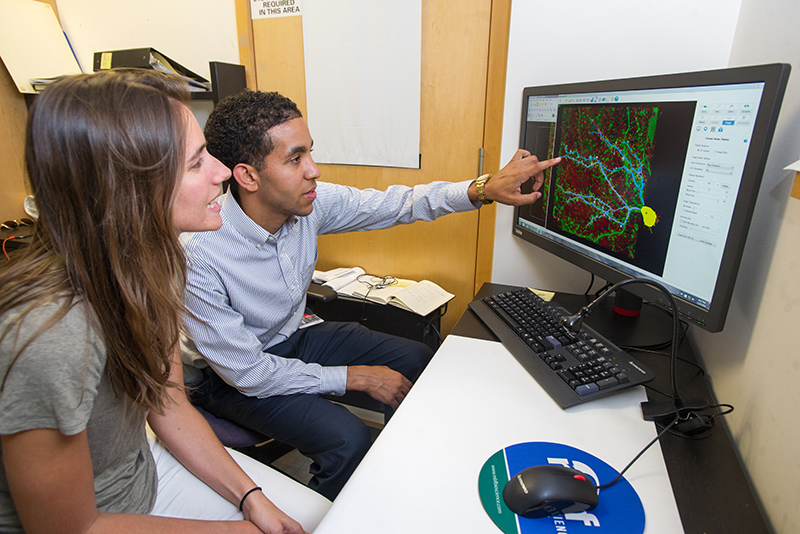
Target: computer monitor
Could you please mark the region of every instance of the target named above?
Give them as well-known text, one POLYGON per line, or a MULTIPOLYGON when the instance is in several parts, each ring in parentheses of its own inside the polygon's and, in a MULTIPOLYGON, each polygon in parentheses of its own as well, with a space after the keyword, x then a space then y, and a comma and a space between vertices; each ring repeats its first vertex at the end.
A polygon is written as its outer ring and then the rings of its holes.
MULTIPOLYGON (((542 198, 534 204, 514 209, 513 234, 613 283, 633 276, 659 282, 675 296, 680 318, 714 333, 723 329, 774 129, 791 66, 773 64, 718 70, 524 88, 523 95, 520 146, 542 159, 560 156, 563 161, 546 172, 542 198)), ((629 284, 625 288, 657 306, 668 308, 665 295, 643 284, 629 284)))

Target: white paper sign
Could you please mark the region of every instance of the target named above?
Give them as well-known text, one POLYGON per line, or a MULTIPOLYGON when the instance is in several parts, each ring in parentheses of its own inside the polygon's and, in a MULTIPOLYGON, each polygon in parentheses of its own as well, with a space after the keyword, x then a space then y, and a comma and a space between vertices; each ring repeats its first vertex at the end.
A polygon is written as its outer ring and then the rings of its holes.
POLYGON ((800 172, 800 160, 799 160, 784 168, 786 169, 784 170, 792 170, 798 172, 800 172))
POLYGON ((251 19, 274 18, 301 15, 301 0, 251 0, 251 19))
POLYGON ((314 159, 319 163, 419 168, 420 127, 422 0, 304 0, 303 31, 306 82, 307 120, 315 146, 314 159))

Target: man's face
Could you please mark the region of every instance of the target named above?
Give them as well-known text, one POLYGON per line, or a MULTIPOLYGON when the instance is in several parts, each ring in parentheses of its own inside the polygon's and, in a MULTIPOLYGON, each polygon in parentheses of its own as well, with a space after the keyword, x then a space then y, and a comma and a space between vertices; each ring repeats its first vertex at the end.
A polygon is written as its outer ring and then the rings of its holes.
POLYGON ((293 216, 307 216, 313 211, 313 202, 316 197, 316 180, 320 175, 319 169, 311 157, 312 140, 307 126, 303 118, 296 118, 270 128, 269 133, 275 147, 264 160, 264 168, 259 172, 260 182, 258 193, 262 221, 266 222, 265 228, 274 234, 286 220, 293 216))

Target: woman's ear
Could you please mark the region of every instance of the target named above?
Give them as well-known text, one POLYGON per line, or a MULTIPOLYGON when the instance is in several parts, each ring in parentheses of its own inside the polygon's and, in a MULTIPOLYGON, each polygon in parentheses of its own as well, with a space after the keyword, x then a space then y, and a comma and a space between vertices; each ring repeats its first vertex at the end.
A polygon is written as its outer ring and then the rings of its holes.
POLYGON ((249 192, 254 192, 259 189, 261 180, 259 173, 253 166, 243 163, 238 163, 233 169, 232 173, 233 177, 239 185, 240 189, 243 189, 249 192))

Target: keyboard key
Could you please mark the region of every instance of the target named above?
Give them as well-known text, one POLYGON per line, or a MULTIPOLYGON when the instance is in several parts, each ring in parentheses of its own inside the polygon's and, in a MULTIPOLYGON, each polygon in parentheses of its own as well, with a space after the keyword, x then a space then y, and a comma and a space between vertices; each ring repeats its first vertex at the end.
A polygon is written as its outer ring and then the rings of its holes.
POLYGON ((602 379, 596 382, 597 385, 600 390, 608 389, 609 388, 618 385, 619 381, 614 377, 602 379))
POLYGON ((594 393, 599 391, 599 387, 594 383, 590 383, 588 384, 583 384, 575 388, 575 392, 580 396, 585 396, 589 394, 594 393))
POLYGON ((544 337, 542 343, 547 350, 559 348, 563 345, 554 337, 550 335, 544 337))
POLYGON ((573 380, 575 380, 575 378, 573 374, 568 370, 560 370, 556 373, 564 382, 568 383, 573 380))

